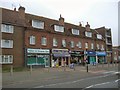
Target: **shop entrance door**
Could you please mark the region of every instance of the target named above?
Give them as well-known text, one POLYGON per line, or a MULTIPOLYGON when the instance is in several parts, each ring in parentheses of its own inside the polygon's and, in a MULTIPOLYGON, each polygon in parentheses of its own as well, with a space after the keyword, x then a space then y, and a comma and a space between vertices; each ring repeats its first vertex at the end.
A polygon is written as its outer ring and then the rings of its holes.
POLYGON ((49 67, 49 56, 47 55, 44 57, 45 67, 49 67))

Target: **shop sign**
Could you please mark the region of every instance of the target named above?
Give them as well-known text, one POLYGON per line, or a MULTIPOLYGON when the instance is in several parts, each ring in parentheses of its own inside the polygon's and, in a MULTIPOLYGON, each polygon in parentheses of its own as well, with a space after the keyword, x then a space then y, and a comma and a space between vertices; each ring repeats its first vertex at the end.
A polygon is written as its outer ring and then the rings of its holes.
POLYGON ((97 56, 106 56, 106 52, 96 52, 97 56))
POLYGON ((70 54, 68 53, 68 49, 52 49, 52 54, 53 52, 54 57, 70 57, 70 54))
POLYGON ((50 52, 50 50, 46 49, 29 49, 31 48, 27 49, 27 53, 38 53, 45 54, 49 54, 50 52))
POLYGON ((89 56, 96 56, 96 52, 94 51, 86 51, 86 54, 89 56))
POLYGON ((55 54, 66 54, 67 53, 68 55, 68 49, 52 49, 52 53, 55 54))
POLYGON ((70 54, 73 56, 79 56, 84 55, 84 51, 72 51, 70 54))

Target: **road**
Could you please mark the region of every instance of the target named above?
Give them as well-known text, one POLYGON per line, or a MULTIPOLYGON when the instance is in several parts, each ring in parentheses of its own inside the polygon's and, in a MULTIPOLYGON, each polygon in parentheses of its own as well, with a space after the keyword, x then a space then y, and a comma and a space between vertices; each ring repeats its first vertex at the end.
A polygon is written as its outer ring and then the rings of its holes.
POLYGON ((31 73, 33 74, 31 74, 28 72, 17 72, 12 75, 7 74, 9 73, 4 73, 3 76, 3 88, 24 88, 28 89, 33 88, 82 88, 83 90, 87 90, 89 88, 118 88, 120 80, 116 74, 117 71, 118 73, 118 67, 112 67, 112 66, 108 68, 109 67, 98 67, 94 66, 94 67, 89 68, 89 72, 87 74, 85 67, 77 67, 75 71, 70 69, 68 69, 64 70, 64 68, 59 70, 60 71, 54 71, 57 69, 53 69, 50 71, 44 71, 36 70, 31 73))

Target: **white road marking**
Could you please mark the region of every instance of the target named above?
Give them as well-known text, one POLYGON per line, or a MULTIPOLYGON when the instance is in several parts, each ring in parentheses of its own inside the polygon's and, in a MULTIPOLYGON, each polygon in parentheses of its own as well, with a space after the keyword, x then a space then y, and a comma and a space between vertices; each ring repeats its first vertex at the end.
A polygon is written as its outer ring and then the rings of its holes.
POLYGON ((111 83, 116 82, 118 82, 120 79, 117 79, 117 80, 109 82, 106 82, 98 84, 91 85, 83 89, 84 90, 90 88, 97 86, 98 86, 111 83))
MULTIPOLYGON (((112 75, 113 74, 109 74, 107 75, 106 75, 94 77, 87 78, 78 80, 66 82, 61 83, 57 83, 45 85, 43 85, 35 87, 33 88, 38 88, 50 86, 60 85, 65 84, 70 84, 79 82, 84 80, 93 79, 105 77, 112 75)), ((112 70, 111 72, 113 72, 112 70)), ((114 74, 115 74, 115 73, 114 72, 114 74)), ((90 87, 91 87, 91 86, 90 85, 90 87)))
POLYGON ((120 80, 120 79, 116 80, 114 81, 117 82, 120 80))

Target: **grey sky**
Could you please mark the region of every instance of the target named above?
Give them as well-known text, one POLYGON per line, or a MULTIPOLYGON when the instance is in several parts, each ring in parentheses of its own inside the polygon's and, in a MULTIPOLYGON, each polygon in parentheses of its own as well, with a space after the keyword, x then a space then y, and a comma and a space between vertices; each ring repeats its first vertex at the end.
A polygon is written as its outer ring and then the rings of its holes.
POLYGON ((65 22, 68 22, 77 25, 80 23, 78 22, 82 22, 83 25, 86 25, 87 20, 91 26, 91 28, 98 28, 104 26, 107 28, 111 28, 112 32, 112 37, 113 35, 112 41, 113 39, 113 45, 118 45, 118 1, 120 0, 5 0, 0 0, 0 7, 8 8, 9 9, 13 9, 12 4, 18 8, 19 6, 20 5, 25 7, 26 8, 26 12, 29 13, 37 15, 54 19, 58 20, 60 14, 65 18, 65 22))

